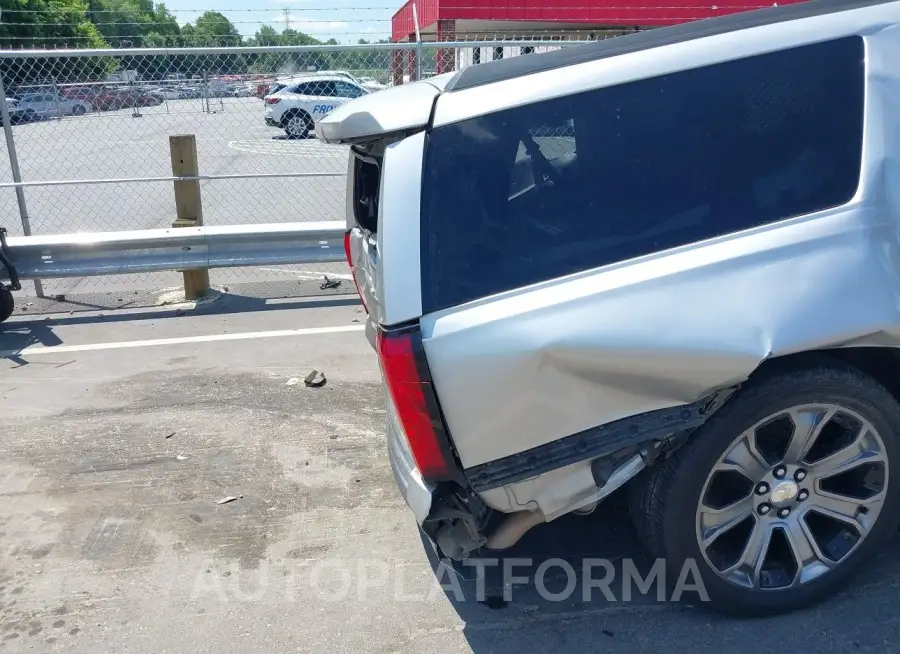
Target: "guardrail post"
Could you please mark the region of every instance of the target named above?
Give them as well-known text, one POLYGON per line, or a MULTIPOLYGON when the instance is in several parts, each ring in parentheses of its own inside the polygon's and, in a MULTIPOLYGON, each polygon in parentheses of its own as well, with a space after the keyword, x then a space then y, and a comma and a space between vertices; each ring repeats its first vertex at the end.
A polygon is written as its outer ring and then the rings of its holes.
MULTIPOLYGON (((173 223, 174 228, 199 226, 203 224, 201 195, 199 180, 178 180, 174 182, 174 188, 176 204, 176 219, 173 223)), ((174 135, 169 138, 173 177, 198 177, 199 171, 195 135, 174 135)), ((208 270, 183 270, 185 299, 194 300, 203 297, 209 292, 210 286, 208 270)))

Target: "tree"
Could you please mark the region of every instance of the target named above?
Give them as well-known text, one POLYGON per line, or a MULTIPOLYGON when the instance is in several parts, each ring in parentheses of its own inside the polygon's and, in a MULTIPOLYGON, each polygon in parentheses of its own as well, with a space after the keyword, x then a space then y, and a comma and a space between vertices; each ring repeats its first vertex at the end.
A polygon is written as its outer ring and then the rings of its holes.
MULTIPOLYGON (((207 11, 198 18, 190 31, 190 42, 185 45, 200 47, 233 47, 242 45, 242 36, 228 18, 219 12, 207 11)), ((186 62, 191 68, 186 72, 205 74, 242 74, 246 72, 247 62, 241 54, 221 54, 219 55, 200 55, 192 61, 186 62)), ((186 34, 187 24, 182 30, 182 34, 186 34)))
POLYGON ((242 36, 228 18, 219 12, 207 11, 196 20, 193 32, 196 45, 200 46, 215 47, 240 46, 242 42, 242 36))
MULTIPOLYGON (((114 47, 124 48, 137 47, 163 47, 176 45, 180 31, 177 21, 163 3, 155 4, 150 0, 89 0, 88 14, 106 41, 114 47)), ((165 73, 164 69, 168 64, 166 57, 123 57, 119 63, 122 69, 135 70, 143 77, 148 78, 158 77, 165 73)))
MULTIPOLYGON (((330 53, 331 66, 336 69, 350 71, 362 77, 372 77, 384 80, 390 79, 391 61, 391 51, 384 49, 371 49, 359 48, 352 51, 348 50, 337 51, 330 53)), ((375 43, 390 43, 390 39, 384 39, 377 41, 371 41, 361 38, 357 40, 359 46, 371 45, 375 43)))
POLYGON ((251 40, 251 45, 266 47, 279 45, 279 36, 276 30, 271 25, 263 25, 251 40))
POLYGON ((2 0, 2 21, 0 21, 0 46, 11 49, 28 48, 101 48, 107 45, 102 36, 87 17, 88 5, 82 0, 2 0))
MULTIPOLYGON (((306 71, 311 69, 318 70, 328 67, 328 59, 323 52, 318 52, 314 50, 303 50, 291 52, 275 53, 268 53, 252 56, 249 62, 251 72, 264 74, 283 75, 306 71)), ((250 41, 250 45, 265 47, 276 46, 310 46, 321 45, 321 42, 310 35, 291 29, 285 29, 279 34, 270 26, 266 25, 261 27, 250 41)))
MULTIPOLYGON (((107 44, 95 26, 88 19, 86 2, 80 0, 2 0, 2 22, 0 26, 0 46, 10 49, 27 48, 39 49, 76 48, 105 48, 107 44)), ((18 85, 27 85, 61 83, 101 77, 108 69, 111 60, 99 57, 81 58, 3 59, 0 63, 0 71, 8 88, 18 85)))

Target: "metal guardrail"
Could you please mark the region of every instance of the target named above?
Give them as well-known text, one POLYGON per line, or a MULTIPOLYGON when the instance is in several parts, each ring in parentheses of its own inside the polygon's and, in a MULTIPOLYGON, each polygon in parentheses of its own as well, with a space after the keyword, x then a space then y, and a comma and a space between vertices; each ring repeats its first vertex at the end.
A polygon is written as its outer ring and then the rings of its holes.
POLYGON ((347 226, 341 221, 285 223, 237 226, 209 226, 130 231, 20 237, 7 237, 5 256, 15 271, 12 275, 0 265, 0 280, 9 280, 17 273, 18 279, 61 278, 167 271, 200 270, 232 267, 339 262, 345 260, 343 237, 347 226))
MULTIPOLYGON (((280 118, 267 125, 263 98, 273 83, 309 73, 337 75, 371 91, 497 59, 566 48, 607 34, 561 28, 518 35, 458 32, 441 36, 420 33, 416 42, 348 45, 283 45, 220 47, 221 39, 175 38, 158 48, 44 49, 0 49, 0 118, 7 147, 0 154, 0 208, 11 234, 18 236, 130 230, 170 224, 165 209, 175 198, 174 226, 181 227, 289 220, 307 222, 344 219, 345 207, 346 148, 321 144, 315 139, 288 137, 280 118), (192 134, 196 144, 174 153, 171 138, 192 134), (21 228, 7 218, 19 213, 21 228), (52 99, 53 110, 39 105, 52 99), (17 106, 4 98, 17 97, 17 106), (29 118, 26 106, 34 105, 29 118)), ((191 271, 185 275, 185 295, 198 296, 210 284, 204 271, 191 271)), ((31 278, 37 297, 68 290, 76 284, 31 278)), ((228 277, 257 281, 281 279, 283 273, 260 266, 251 271, 235 273, 228 277)), ((326 83, 319 107, 321 113, 344 97, 326 83)), ((95 280, 96 286, 118 286, 121 280, 108 277, 95 280)), ((153 279, 153 272, 142 273, 141 286, 153 279)), ((24 45, 45 43, 38 37, 24 45)), ((288 34, 277 42, 290 43, 288 34)))

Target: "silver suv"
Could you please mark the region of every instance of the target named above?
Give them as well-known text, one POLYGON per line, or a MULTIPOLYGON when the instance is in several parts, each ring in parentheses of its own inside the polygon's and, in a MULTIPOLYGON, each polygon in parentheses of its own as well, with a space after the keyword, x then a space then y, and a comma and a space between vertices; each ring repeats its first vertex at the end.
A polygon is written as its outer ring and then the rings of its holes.
POLYGON ((512 546, 529 528, 569 513, 586 513, 615 491, 628 493, 638 531, 651 550, 676 572, 694 559, 714 607, 732 613, 761 614, 798 609, 835 591, 895 533, 900 515, 900 179, 895 165, 900 155, 900 2, 814 0, 489 63, 363 97, 338 108, 316 125, 320 140, 349 145, 347 252, 383 372, 389 410, 388 445, 397 483, 422 528, 444 558, 455 561, 512 546))

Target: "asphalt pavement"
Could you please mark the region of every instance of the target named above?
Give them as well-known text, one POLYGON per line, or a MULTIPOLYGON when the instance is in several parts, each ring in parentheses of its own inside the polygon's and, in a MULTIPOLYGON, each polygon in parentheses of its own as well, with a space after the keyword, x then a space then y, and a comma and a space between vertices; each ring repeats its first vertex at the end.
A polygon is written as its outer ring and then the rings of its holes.
POLYGON ((515 558, 526 581, 505 588, 492 576, 480 591, 468 580, 454 582, 433 560, 393 483, 385 451, 383 393, 375 357, 362 332, 363 311, 351 296, 256 302, 228 296, 195 309, 173 306, 144 310, 17 317, 0 328, 0 639, 4 651, 131 652, 497 652, 568 651, 656 652, 899 651, 900 557, 892 546, 844 594, 813 609, 775 619, 744 621, 721 617, 704 607, 662 600, 653 592, 626 596, 624 583, 612 582, 610 592, 566 591, 565 564, 579 571, 586 560, 605 560, 619 572, 630 560, 640 572, 650 569, 619 506, 613 501, 593 514, 535 528, 503 561, 515 558), (326 375, 324 387, 307 387, 303 380, 314 369, 326 375), (554 572, 541 577, 536 568, 556 557, 554 572))

